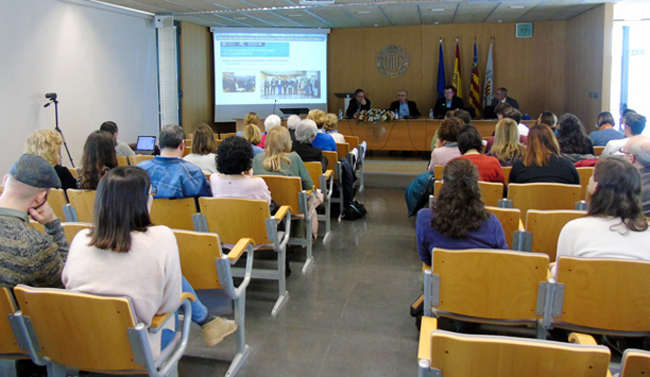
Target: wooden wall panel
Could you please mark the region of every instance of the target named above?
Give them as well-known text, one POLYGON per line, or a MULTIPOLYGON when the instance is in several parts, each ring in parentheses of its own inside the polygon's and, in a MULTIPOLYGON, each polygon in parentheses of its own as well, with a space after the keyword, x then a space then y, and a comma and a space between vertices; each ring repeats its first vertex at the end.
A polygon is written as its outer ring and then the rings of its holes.
POLYGON ((181 124, 188 134, 193 132, 197 125, 202 122, 212 124, 214 119, 213 60, 213 50, 212 37, 209 28, 186 22, 181 22, 180 51, 180 85, 183 95, 181 102, 182 110, 181 124))

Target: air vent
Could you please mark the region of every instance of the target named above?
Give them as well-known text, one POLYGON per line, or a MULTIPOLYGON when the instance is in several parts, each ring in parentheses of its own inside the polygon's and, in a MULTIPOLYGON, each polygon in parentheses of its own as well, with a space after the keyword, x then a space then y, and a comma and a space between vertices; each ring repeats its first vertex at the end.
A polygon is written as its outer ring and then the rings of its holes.
POLYGON ((330 5, 335 3, 335 0, 300 0, 299 4, 302 5, 312 6, 315 5, 330 5))

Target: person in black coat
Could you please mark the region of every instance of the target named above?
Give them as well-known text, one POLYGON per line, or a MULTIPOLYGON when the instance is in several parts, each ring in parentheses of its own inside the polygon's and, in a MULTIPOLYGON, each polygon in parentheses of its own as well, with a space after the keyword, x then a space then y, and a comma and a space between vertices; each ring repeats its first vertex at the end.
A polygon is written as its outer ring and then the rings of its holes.
POLYGON ((397 94, 398 100, 391 103, 389 110, 398 114, 400 119, 407 119, 418 118, 420 117, 420 113, 415 102, 408 100, 408 92, 405 90, 400 90, 397 94))
POLYGON ((293 144, 293 151, 297 153, 304 162, 316 161, 321 163, 324 171, 327 166, 327 160, 323 155, 321 149, 312 145, 312 141, 315 139, 318 129, 314 121, 306 118, 299 123, 295 131, 296 140, 293 144))
POLYGON ((456 95, 456 89, 452 86, 446 86, 444 93, 444 97, 438 99, 434 107, 434 117, 440 119, 444 118, 445 114, 450 110, 463 109, 464 107, 464 103, 462 99, 456 95))
POLYGON ((371 106, 371 101, 365 97, 365 91, 362 89, 356 89, 354 93, 354 97, 350 101, 349 105, 346 111, 346 118, 353 118, 359 112, 363 110, 370 110, 371 106))

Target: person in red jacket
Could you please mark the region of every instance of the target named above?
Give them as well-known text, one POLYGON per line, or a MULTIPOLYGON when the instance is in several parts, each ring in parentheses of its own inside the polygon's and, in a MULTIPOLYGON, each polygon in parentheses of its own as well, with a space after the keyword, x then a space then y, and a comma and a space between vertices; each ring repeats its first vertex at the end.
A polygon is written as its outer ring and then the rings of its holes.
POLYGON ((483 147, 481 135, 474 126, 468 125, 463 127, 457 137, 458 147, 462 155, 459 158, 467 159, 477 166, 479 173, 479 180, 493 182, 503 182, 505 181, 503 172, 499 160, 494 157, 480 154, 483 147))

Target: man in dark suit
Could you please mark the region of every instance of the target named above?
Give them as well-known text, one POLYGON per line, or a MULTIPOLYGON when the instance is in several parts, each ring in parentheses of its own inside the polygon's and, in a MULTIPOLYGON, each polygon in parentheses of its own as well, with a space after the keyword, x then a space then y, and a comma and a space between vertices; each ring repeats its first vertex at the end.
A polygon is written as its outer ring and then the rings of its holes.
POLYGON ((397 92, 398 100, 391 103, 389 110, 398 114, 400 119, 405 119, 416 118, 420 117, 420 113, 415 102, 408 100, 408 92, 405 90, 401 90, 397 92))
POLYGON ((514 98, 508 97, 508 90, 503 87, 496 89, 493 101, 484 111, 484 118, 497 118, 495 111, 496 106, 501 103, 509 104, 512 108, 519 109, 519 104, 514 98))
POLYGON ((440 119, 444 118, 445 114, 450 110, 463 109, 464 107, 464 103, 462 99, 456 95, 456 89, 452 86, 446 86, 444 93, 444 97, 438 99, 434 107, 434 117, 440 119))
POLYGON ((350 101, 349 105, 346 111, 346 118, 354 118, 360 111, 365 110, 370 110, 371 106, 371 101, 365 97, 365 91, 362 89, 356 89, 354 93, 354 97, 350 101))

